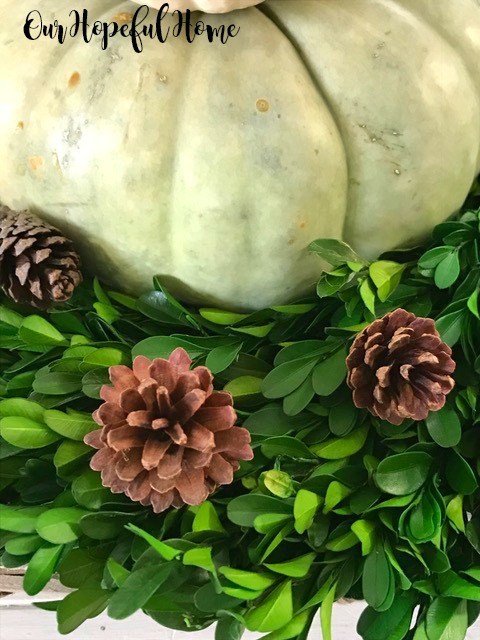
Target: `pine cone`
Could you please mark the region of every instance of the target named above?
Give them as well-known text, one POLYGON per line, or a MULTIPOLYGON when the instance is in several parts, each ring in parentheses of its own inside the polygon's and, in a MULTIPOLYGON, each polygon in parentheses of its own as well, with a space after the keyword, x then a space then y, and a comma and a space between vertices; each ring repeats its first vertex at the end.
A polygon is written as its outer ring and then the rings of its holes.
POLYGON ((438 411, 445 405, 446 397, 454 387, 454 381, 450 374, 454 372, 456 366, 451 356, 452 350, 441 339, 433 320, 428 318, 419 318, 401 308, 370 324, 358 335, 353 344, 347 359, 348 374, 347 383, 353 391, 354 404, 359 408, 366 408, 374 415, 395 425, 400 425, 404 419, 424 420, 431 411, 438 411))
POLYGON ((74 249, 72 242, 63 236, 60 231, 44 222, 27 211, 18 213, 0 205, 0 285, 5 294, 16 302, 29 305, 39 309, 46 309, 53 303, 64 302, 70 298, 75 288, 82 280, 80 270, 80 259, 74 249))
POLYGON ((111 488, 113 493, 126 493, 130 499, 152 506, 157 514, 172 506, 179 508, 186 504, 199 505, 220 485, 232 484, 234 471, 239 468, 238 460, 251 460, 253 456, 250 434, 246 429, 234 426, 237 418, 230 393, 213 391, 213 376, 206 367, 200 366, 190 370, 191 360, 185 350, 178 348, 166 359, 151 360, 142 356, 135 357, 133 370, 125 366, 113 366, 109 371, 112 386, 102 386, 101 397, 105 401, 92 416, 102 428, 87 435, 84 441, 98 450, 91 460, 91 468, 101 472, 103 485, 111 488))

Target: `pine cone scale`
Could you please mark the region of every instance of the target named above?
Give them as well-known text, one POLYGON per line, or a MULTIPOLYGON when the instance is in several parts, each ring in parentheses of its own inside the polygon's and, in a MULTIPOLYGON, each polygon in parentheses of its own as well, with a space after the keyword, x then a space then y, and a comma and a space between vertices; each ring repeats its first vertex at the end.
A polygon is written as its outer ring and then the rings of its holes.
POLYGON ((360 334, 356 338, 347 357, 348 376, 347 381, 353 392, 353 399, 356 407, 368 409, 373 415, 399 426, 405 419, 424 420, 430 411, 437 411, 445 405, 447 395, 453 388, 454 382, 451 376, 455 369, 451 348, 442 342, 433 320, 417 317, 401 309, 388 314, 382 319, 375 321, 360 334))

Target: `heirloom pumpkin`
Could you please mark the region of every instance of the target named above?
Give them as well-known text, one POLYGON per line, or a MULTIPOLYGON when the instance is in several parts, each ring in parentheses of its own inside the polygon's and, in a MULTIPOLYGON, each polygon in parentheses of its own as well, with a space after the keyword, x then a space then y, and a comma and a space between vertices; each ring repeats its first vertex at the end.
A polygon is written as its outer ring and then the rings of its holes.
MULTIPOLYGON (((192 16, 214 26, 233 23, 241 30, 225 44, 199 35, 191 45, 182 34, 163 43, 143 37, 143 53, 135 54, 130 39, 116 35, 103 52, 97 36, 89 44, 68 35, 63 45, 40 35, 34 42, 23 37, 24 20, 32 7, 30 0, 0 0, 0 203, 16 209, 30 208, 74 238, 89 268, 115 286, 132 292, 149 288, 153 274, 161 274, 174 293, 186 299, 242 309, 252 309, 287 301, 311 290, 323 266, 306 249, 315 238, 340 237, 369 259, 386 250, 415 243, 460 207, 480 166, 480 1, 476 0, 271 0, 232 14, 192 16)), ((129 23, 138 7, 133 2, 90 0, 90 20, 129 23)), ((80 12, 86 3, 44 0, 41 4, 42 19, 70 26, 72 3, 80 12)), ((254 2, 204 2, 183 2, 185 8, 203 5, 207 9, 245 6, 254 2)), ((156 13, 152 8, 148 20, 155 24, 156 13)))

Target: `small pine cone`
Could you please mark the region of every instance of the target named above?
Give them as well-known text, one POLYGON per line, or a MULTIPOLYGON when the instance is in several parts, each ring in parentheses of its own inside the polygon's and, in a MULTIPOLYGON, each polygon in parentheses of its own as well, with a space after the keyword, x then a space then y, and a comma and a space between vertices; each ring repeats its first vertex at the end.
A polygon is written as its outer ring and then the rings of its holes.
POLYGON ((87 435, 84 442, 98 450, 91 460, 91 468, 101 472, 102 483, 116 493, 125 493, 130 499, 152 507, 157 514, 172 506, 178 508, 184 505, 199 505, 220 485, 227 485, 233 482, 233 474, 239 467, 238 460, 251 460, 253 456, 250 434, 246 429, 234 426, 237 418, 230 393, 213 391, 213 377, 208 368, 200 366, 190 370, 191 360, 185 350, 178 348, 166 359, 150 360, 142 355, 135 358, 132 369, 125 366, 114 366, 108 370, 113 387, 106 385, 101 388, 101 398, 105 401, 92 416, 102 428, 87 435))
POLYGON ((27 211, 15 212, 4 206, 0 206, 0 285, 4 293, 16 302, 29 305, 39 309, 46 309, 53 303, 64 302, 70 298, 75 288, 83 280, 80 271, 80 259, 75 250, 71 241, 63 236, 61 232, 27 211))
POLYGON ((348 374, 347 383, 353 391, 354 404, 359 408, 366 408, 374 415, 395 425, 400 425, 404 419, 424 420, 431 411, 438 411, 445 405, 446 397, 454 387, 454 381, 451 376, 456 366, 452 356, 452 351, 441 339, 432 319, 419 318, 401 308, 373 322, 356 337, 347 359, 348 374))

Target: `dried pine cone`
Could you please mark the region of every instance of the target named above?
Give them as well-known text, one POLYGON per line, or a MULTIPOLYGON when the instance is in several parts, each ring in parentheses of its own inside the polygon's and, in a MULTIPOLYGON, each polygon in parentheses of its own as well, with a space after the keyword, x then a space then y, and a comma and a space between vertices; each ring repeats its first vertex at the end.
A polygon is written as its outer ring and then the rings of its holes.
POLYGON ((237 418, 230 393, 213 391, 213 376, 206 367, 200 366, 190 370, 191 360, 185 350, 178 348, 166 359, 151 360, 142 356, 136 357, 133 363, 133 370, 125 366, 111 366, 109 373, 113 387, 104 385, 100 394, 104 402, 94 414, 94 420, 103 427, 87 435, 84 442, 99 450, 91 460, 92 470, 101 471, 102 483, 116 493, 125 493, 133 500, 152 507, 157 514, 172 506, 199 505, 220 485, 231 484, 239 460, 253 459, 249 433, 246 429, 234 426, 237 418))
POLYGON ((15 212, 6 207, 0 206, 0 285, 5 294, 16 302, 30 305, 39 309, 46 309, 53 303, 64 302, 70 298, 75 288, 82 280, 80 270, 80 259, 75 250, 71 241, 64 237, 60 231, 44 222, 29 212, 15 212))
POLYGON ((453 352, 441 339, 433 320, 428 318, 419 318, 401 308, 370 324, 358 335, 353 344, 347 359, 348 375, 347 381, 353 392, 354 403, 359 408, 366 408, 374 415, 395 425, 400 425, 404 419, 424 420, 430 412, 439 410, 445 405, 446 397, 454 387, 454 381, 450 374, 454 372, 456 366, 451 356, 453 352))

